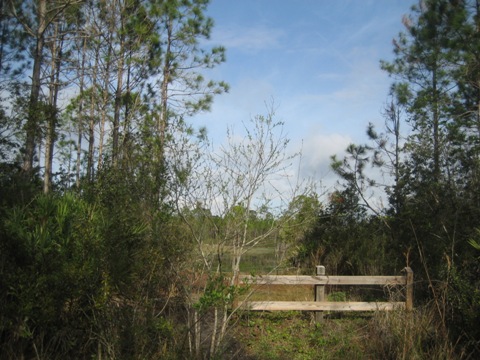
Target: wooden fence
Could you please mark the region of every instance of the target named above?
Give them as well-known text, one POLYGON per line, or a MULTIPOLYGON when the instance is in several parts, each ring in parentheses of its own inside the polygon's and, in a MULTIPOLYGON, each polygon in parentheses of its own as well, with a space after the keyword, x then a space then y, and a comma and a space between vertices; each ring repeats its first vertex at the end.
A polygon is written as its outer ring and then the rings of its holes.
POLYGON ((413 309, 413 271, 408 267, 404 268, 405 275, 399 276, 333 276, 325 275, 325 268, 322 266, 317 266, 317 276, 282 275, 270 276, 241 276, 240 279, 247 282, 260 285, 311 285, 315 286, 315 301, 245 301, 242 306, 253 311, 288 311, 292 310, 301 311, 317 311, 317 321, 322 315, 321 311, 374 311, 381 310, 386 311, 396 309, 405 309, 409 311, 413 309), (395 286, 404 286, 405 290, 405 302, 335 302, 325 301, 325 286, 329 285, 372 285, 395 286))

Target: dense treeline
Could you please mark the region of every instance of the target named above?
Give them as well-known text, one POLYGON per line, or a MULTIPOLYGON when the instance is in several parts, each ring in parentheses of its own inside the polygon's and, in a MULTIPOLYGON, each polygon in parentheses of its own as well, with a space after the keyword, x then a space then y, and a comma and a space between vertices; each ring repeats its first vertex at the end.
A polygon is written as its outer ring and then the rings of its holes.
POLYGON ((394 79, 385 113, 385 129, 366 128, 371 144, 349 145, 345 159, 332 158, 332 167, 341 179, 340 186, 323 201, 313 192, 298 186, 289 194, 275 188, 275 179, 293 159, 285 155, 288 142, 272 110, 246 124, 243 141, 229 129, 229 143, 216 153, 207 148, 205 132, 190 125, 187 117, 209 108, 214 96, 228 90, 227 84, 205 79, 206 70, 225 62, 225 48, 205 46, 214 22, 205 15, 208 0, 82 0, 28 1, 6 0, 0 4, 0 242, 0 345, 2 358, 202 358, 219 356, 232 343, 228 336, 240 290, 237 280, 246 253, 261 244, 273 247, 278 264, 308 273, 316 264, 325 264, 330 274, 397 274, 407 265, 415 269, 417 306, 433 303, 442 339, 450 343, 459 357, 473 358, 480 353, 480 265, 479 261, 480 205, 480 4, 475 0, 422 0, 404 20, 405 30, 394 42, 395 60, 380 64, 394 79), (377 207, 379 198, 387 202, 377 207))
POLYGON ((466 357, 473 357, 480 352, 480 335, 478 327, 480 310, 480 266, 477 242, 479 222, 480 96, 480 2, 474 1, 424 0, 412 8, 412 13, 402 19, 406 30, 393 41, 395 57, 392 62, 382 62, 381 66, 394 79, 389 100, 385 108, 385 128, 380 133, 370 124, 366 130, 371 143, 349 146, 345 159, 332 158, 332 167, 342 180, 343 188, 334 194, 329 208, 321 215, 311 235, 305 238, 306 254, 316 251, 322 253, 322 259, 341 272, 360 272, 373 270, 399 271, 405 264, 416 270, 416 298, 420 303, 432 301, 435 305, 439 319, 452 342, 464 351, 466 357), (388 200, 388 206, 378 207, 379 197, 388 200), (317 242, 318 237, 326 240, 317 242))
POLYGON ((191 128, 184 117, 208 109, 214 96, 229 89, 225 83, 204 79, 202 72, 225 61, 224 48, 199 46, 209 35, 214 21, 204 15, 208 0, 167 1, 107 0, 9 1, 1 1, 0 85, 2 98, 0 143, 1 181, 0 339, 2 358, 152 358, 187 357, 189 327, 185 312, 184 290, 178 279, 192 247, 178 219, 172 217, 174 206, 172 191, 188 167, 186 145, 202 139, 204 131, 191 128))

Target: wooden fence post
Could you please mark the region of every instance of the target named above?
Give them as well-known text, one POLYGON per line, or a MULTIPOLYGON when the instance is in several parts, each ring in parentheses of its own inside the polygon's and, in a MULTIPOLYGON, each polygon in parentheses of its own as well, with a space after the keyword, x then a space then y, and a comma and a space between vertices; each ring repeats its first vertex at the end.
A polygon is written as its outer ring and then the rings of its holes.
POLYGON ((405 269, 406 273, 406 296, 405 307, 407 311, 412 311, 413 309, 413 272, 411 268, 410 267, 406 267, 405 269))
MULTIPOLYGON (((325 286, 323 285, 315 285, 315 301, 318 302, 323 302, 325 299, 325 286)), ((315 314, 315 323, 319 323, 323 321, 323 311, 316 311, 315 314)), ((318 276, 325 275, 325 266, 318 265, 317 267, 316 265, 316 275, 318 276)))

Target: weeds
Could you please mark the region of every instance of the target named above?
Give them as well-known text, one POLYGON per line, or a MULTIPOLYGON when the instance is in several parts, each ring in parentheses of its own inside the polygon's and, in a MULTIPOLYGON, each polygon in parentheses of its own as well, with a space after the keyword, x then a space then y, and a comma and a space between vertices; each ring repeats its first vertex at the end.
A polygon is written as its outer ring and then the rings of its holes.
POLYGON ((435 307, 430 305, 417 308, 413 312, 396 311, 392 312, 376 313, 369 324, 368 329, 368 352, 372 358, 393 359, 456 359, 454 351, 454 347, 450 342, 436 311, 435 307))
POLYGON ((365 319, 354 319, 329 321, 316 327, 311 313, 289 312, 284 313, 245 313, 237 328, 236 338, 245 346, 246 352, 238 359, 292 359, 296 360, 325 359, 362 359, 362 336, 359 330, 365 327, 365 319))
POLYGON ((369 313, 368 315, 356 313, 345 313, 339 318, 328 318, 323 323, 315 324, 313 314, 297 312, 252 313, 246 312, 241 315, 234 336, 237 341, 242 344, 243 350, 235 359, 253 359, 266 360, 270 359, 329 360, 345 359, 354 360, 380 359, 403 360, 428 359, 439 360, 460 359, 454 352, 454 347, 443 330, 434 306, 425 306, 410 312, 400 311, 369 313))

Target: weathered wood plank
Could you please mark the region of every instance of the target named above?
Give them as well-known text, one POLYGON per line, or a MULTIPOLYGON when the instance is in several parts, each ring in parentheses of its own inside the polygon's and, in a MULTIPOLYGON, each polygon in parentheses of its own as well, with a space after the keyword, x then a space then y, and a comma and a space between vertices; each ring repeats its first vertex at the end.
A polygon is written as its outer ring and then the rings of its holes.
POLYGON ((405 309, 405 302, 324 302, 298 301, 247 301, 242 304, 243 308, 253 311, 380 311, 390 311, 396 309, 405 309))
MULTIPOLYGON (((315 285, 315 302, 325 302, 325 285, 315 285)), ((318 311, 316 312, 315 313, 315 323, 319 323, 323 322, 324 316, 323 318, 323 313, 322 311, 318 311)), ((325 276, 325 267, 320 265, 316 267, 316 276, 325 276)))
POLYGON ((283 275, 273 276, 269 275, 261 276, 256 276, 254 277, 247 275, 243 276, 240 276, 240 280, 245 282, 257 284, 262 285, 268 284, 277 285, 315 285, 320 283, 313 276, 291 275, 283 275))
POLYGON ((413 272, 410 267, 406 267, 405 270, 407 274, 406 275, 406 310, 410 311, 413 310, 413 272))
POLYGON ((240 280, 245 282, 263 285, 267 284, 278 285, 357 285, 406 285, 406 276, 331 276, 327 275, 323 276, 286 275, 281 275, 273 276, 267 275, 265 276, 258 276, 254 277, 250 276, 241 276, 240 280))

